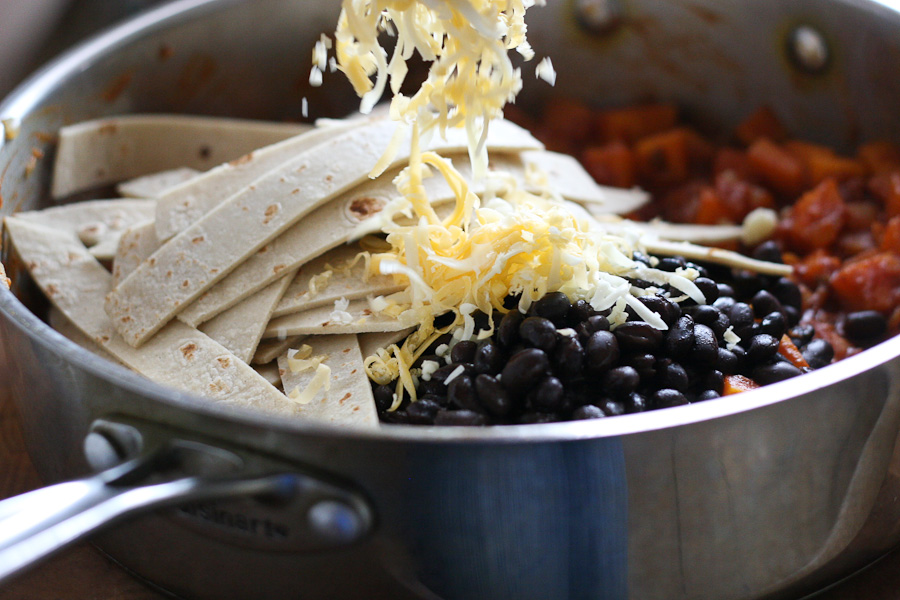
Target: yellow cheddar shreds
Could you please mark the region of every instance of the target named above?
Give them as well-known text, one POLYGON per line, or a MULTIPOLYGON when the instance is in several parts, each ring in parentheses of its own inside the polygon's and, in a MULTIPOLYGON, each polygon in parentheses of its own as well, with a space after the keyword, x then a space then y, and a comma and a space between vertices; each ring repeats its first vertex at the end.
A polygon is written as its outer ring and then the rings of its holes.
MULTIPOLYGON (((443 131, 449 127, 465 127, 469 137, 469 150, 476 176, 481 177, 487 172, 487 156, 484 142, 489 120, 501 117, 504 104, 513 100, 522 87, 521 71, 513 66, 508 52, 514 48, 529 61, 534 54, 526 39, 525 12, 536 0, 343 0, 341 13, 335 35, 335 51, 338 69, 345 74, 362 100, 360 110, 367 114, 380 99, 389 82, 393 97, 391 107, 392 118, 410 124, 424 132, 431 129, 443 131), (400 88, 408 72, 406 63, 416 53, 430 65, 427 79, 411 98, 400 94, 400 88), (395 35, 396 43, 391 55, 378 43, 378 34, 387 30, 395 35)), ((373 173, 384 167, 384 160, 373 173)))

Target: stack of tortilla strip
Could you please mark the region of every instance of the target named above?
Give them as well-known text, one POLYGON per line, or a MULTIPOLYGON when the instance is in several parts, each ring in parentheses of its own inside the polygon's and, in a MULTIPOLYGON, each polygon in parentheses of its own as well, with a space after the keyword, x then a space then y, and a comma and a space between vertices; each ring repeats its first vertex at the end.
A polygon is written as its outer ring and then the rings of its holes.
MULTIPOLYGON (((359 247, 352 244, 370 218, 399 195, 392 181, 408 159, 409 140, 401 140, 391 167, 375 180, 367 176, 394 137, 395 123, 377 119, 336 122, 298 132, 296 126, 228 120, 172 118, 157 115, 79 124, 61 132, 56 191, 77 191, 98 183, 117 183, 125 199, 97 200, 15 215, 4 220, 9 237, 34 279, 54 305, 53 321, 61 332, 148 377, 220 403, 344 426, 375 427, 379 425, 362 358, 407 336, 415 324, 372 312, 367 299, 403 289, 393 277, 366 275, 359 247), (146 123, 156 123, 182 152, 150 154, 144 163, 130 152, 128 160, 92 149, 112 136, 122 148, 145 148, 159 141, 160 132, 146 123), (184 160, 202 131, 204 155, 234 154, 236 131, 268 144, 215 166, 184 160), (92 164, 81 181, 73 175, 84 153, 92 154, 92 164), (301 347, 316 360, 291 361, 291 353, 301 347), (307 368, 296 372, 295 364, 324 365, 328 370, 307 368), (318 392, 302 394, 314 379, 318 392)), ((585 205, 592 213, 611 215, 631 211, 648 199, 641 190, 614 190, 598 186, 573 158, 548 152, 528 132, 506 121, 493 123, 487 141, 493 169, 532 183, 535 172, 565 199, 585 205)), ((471 180, 464 132, 450 132, 446 138, 434 137, 424 146, 452 159, 462 175, 471 180)), ((435 203, 453 201, 452 191, 441 177, 425 179, 429 199, 435 203)))

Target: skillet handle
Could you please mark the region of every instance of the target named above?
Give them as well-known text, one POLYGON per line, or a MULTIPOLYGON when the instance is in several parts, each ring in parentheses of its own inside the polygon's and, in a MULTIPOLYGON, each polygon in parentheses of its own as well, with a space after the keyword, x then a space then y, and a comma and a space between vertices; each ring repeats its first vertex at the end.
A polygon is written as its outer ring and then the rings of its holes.
POLYGON ((267 505, 310 505, 310 498, 316 496, 302 526, 308 537, 316 538, 321 546, 335 546, 355 542, 366 534, 370 525, 367 512, 363 510, 338 489, 302 473, 290 472, 249 477, 245 475, 184 475, 185 469, 180 468, 186 457, 183 447, 169 447, 161 451, 129 461, 87 478, 58 484, 0 501, 0 585, 60 550, 92 533, 133 516, 155 510, 214 500, 255 499, 267 505))

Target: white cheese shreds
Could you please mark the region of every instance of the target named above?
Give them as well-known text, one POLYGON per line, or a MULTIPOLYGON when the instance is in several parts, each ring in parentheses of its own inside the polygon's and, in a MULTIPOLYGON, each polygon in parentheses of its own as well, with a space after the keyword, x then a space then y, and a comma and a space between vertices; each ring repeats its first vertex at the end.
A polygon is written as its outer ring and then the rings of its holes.
POLYGON ((392 119, 410 124, 423 134, 435 128, 442 132, 451 127, 464 127, 469 137, 469 150, 477 177, 487 172, 487 157, 484 141, 490 120, 500 117, 506 103, 513 100, 522 86, 521 71, 512 65, 508 50, 515 49, 528 61, 534 54, 526 40, 525 10, 535 3, 528 0, 432 0, 424 3, 407 0, 344 0, 335 36, 335 50, 338 67, 347 77, 362 100, 360 110, 367 114, 380 99, 390 80, 392 119), (405 63, 416 52, 430 65, 428 76, 413 96, 404 96, 399 91, 408 71, 405 63), (378 34, 385 31, 396 34, 396 45, 391 56, 379 45, 378 34))
POLYGON ((330 384, 331 368, 324 364, 317 364, 315 374, 304 390, 299 390, 299 386, 288 393, 288 398, 300 405, 304 405, 308 404, 323 390, 326 394, 330 389, 330 384))
POLYGON ((557 76, 549 57, 544 57, 537 65, 535 69, 535 73, 538 78, 542 79, 550 85, 555 86, 557 76))

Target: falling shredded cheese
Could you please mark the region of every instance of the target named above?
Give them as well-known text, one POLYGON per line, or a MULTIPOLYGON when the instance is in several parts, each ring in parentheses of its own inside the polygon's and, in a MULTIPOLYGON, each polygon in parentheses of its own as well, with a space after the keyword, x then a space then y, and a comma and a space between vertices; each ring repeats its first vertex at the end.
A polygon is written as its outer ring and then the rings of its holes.
POLYGON ((301 405, 309 404, 318 394, 321 390, 327 393, 330 389, 331 368, 324 364, 318 364, 314 375, 303 391, 299 391, 299 386, 290 392, 288 396, 291 400, 301 405))

